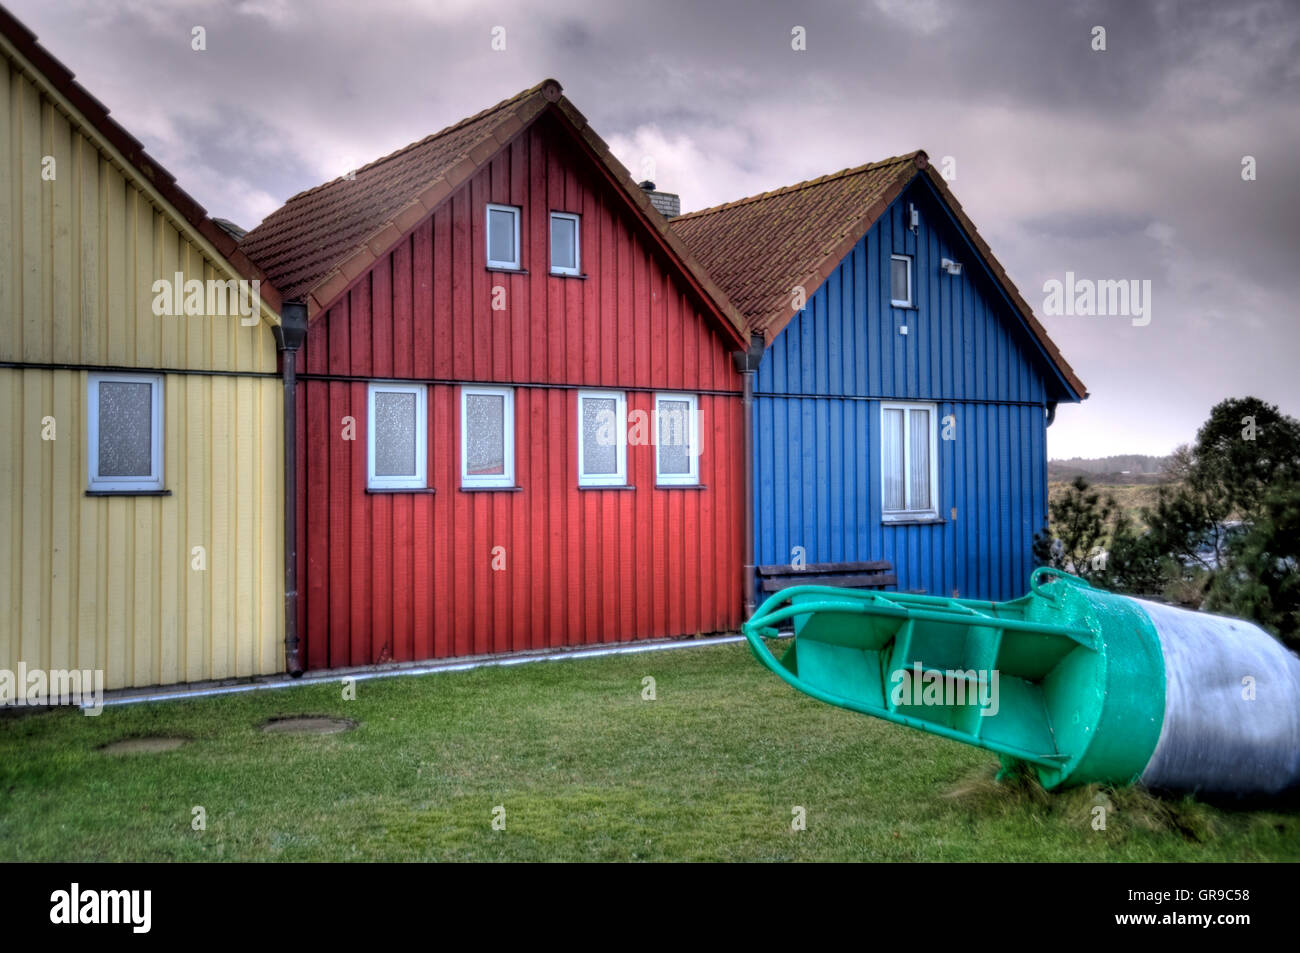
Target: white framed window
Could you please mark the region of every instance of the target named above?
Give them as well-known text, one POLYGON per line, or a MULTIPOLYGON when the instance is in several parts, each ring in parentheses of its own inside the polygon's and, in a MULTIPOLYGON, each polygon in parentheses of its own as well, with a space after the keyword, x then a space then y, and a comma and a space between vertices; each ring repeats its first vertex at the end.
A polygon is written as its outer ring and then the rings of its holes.
POLYGON ((550 252, 551 258, 550 269, 553 274, 580 275, 580 223, 578 214, 559 212, 550 212, 550 252))
POLYGON ((699 457, 700 451, 698 417, 698 396, 691 394, 677 394, 661 393, 655 395, 655 437, 656 485, 695 485, 699 483, 699 457))
POLYGON ((578 473, 580 486, 626 486, 626 394, 621 391, 605 391, 586 390, 578 392, 578 473))
POLYGON ((461 387, 461 485, 465 487, 514 487, 514 390, 508 387, 461 387))
POLYGON ((882 517, 884 521, 938 519, 937 481, 937 405, 922 403, 890 403, 881 404, 882 517))
POLYGON ((92 372, 88 378, 88 486, 91 491, 108 492, 119 491, 126 492, 159 491, 163 489, 163 376, 92 372))
POLYGON ((373 381, 369 386, 367 441, 368 479, 367 486, 371 489, 424 489, 427 485, 427 386, 373 381))
POLYGON ((486 226, 487 260, 488 267, 495 268, 517 269, 521 268, 520 243, 520 223, 521 211, 518 207, 493 204, 487 204, 486 209, 486 226))
POLYGON ((910 255, 891 255, 891 270, 890 274, 891 290, 891 305, 898 307, 913 307, 913 281, 912 272, 913 260, 910 255))

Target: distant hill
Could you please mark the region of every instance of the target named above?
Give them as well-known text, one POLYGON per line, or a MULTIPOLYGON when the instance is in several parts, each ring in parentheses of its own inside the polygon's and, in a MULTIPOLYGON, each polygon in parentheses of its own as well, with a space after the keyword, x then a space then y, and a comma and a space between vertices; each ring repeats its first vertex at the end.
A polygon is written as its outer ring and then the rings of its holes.
POLYGON ((1082 475, 1094 483, 1115 484, 1132 484, 1159 483, 1165 479, 1164 472, 1171 457, 1131 454, 1094 458, 1073 458, 1062 460, 1048 460, 1048 481, 1066 481, 1082 475))

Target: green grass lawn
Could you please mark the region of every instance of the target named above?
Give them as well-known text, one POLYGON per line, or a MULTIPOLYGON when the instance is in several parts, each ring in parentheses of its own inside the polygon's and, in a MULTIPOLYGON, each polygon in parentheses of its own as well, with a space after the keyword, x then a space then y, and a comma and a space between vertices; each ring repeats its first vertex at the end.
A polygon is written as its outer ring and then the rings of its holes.
POLYGON ((1300 814, 1295 807, 1244 811, 1092 787, 1051 795, 1030 783, 994 784, 996 760, 984 752, 821 704, 790 689, 756 664, 743 644, 359 682, 356 701, 343 701, 338 683, 159 704, 106 708, 98 718, 65 709, 0 719, 0 860, 990 860, 1300 860, 1300 814), (352 732, 319 737, 264 733, 259 727, 270 717, 306 713, 342 716, 360 723, 352 732), (158 754, 107 755, 96 750, 107 741, 143 735, 180 735, 192 740, 179 750, 158 754), (1092 829, 1092 807, 1108 803, 1107 830, 1092 829), (206 809, 207 830, 191 830, 192 807, 206 809), (657 701, 642 700, 642 678, 656 679, 657 701), (794 807, 806 809, 806 831, 791 830, 794 807), (505 830, 492 829, 493 808, 505 807, 505 830))

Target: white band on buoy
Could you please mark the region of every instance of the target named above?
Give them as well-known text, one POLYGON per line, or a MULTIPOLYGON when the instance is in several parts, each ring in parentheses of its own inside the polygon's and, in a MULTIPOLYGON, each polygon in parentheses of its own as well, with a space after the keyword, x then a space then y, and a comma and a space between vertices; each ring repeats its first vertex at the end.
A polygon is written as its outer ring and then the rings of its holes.
POLYGON ((1300 659, 1264 630, 1246 621, 1162 605, 1137 599, 1158 632, 1166 675, 1164 718, 1159 739, 1140 779, 1148 788, 1194 792, 1275 794, 1300 784, 1300 659))

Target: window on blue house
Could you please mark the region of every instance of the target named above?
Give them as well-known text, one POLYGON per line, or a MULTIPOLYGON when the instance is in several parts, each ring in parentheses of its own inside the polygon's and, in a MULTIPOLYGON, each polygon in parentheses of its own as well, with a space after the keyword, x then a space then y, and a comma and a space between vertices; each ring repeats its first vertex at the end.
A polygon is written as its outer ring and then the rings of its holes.
POLYGON ((912 280, 912 257, 904 255, 891 255, 891 305, 898 307, 913 307, 912 280))
POLYGON ((885 521, 928 519, 938 519, 937 486, 937 408, 934 404, 883 403, 881 416, 882 514, 885 521))

